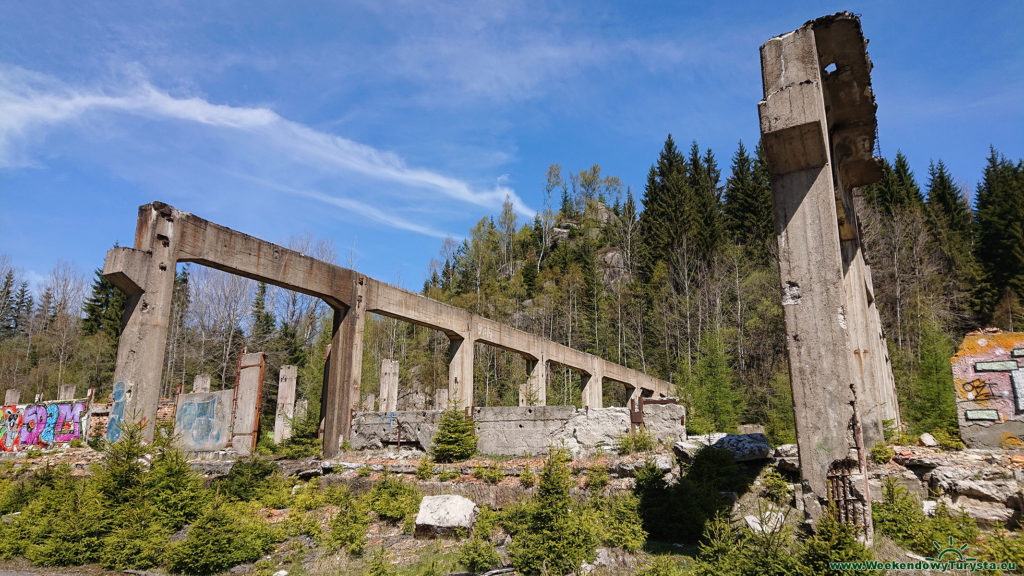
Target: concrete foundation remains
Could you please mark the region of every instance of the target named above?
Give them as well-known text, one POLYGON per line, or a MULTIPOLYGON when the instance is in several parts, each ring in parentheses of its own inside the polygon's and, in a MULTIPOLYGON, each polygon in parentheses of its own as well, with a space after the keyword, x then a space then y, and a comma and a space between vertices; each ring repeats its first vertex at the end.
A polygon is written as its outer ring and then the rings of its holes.
MULTIPOLYGON (((537 455, 546 453, 551 446, 562 446, 574 453, 587 452, 614 445, 618 438, 630 431, 629 408, 577 409, 571 406, 527 406, 523 407, 477 407, 472 412, 479 453, 497 456, 537 455)), ((358 412, 354 415, 351 442, 354 449, 379 448, 385 445, 412 445, 428 451, 443 411, 434 411, 358 412)), ((685 438, 685 408, 680 405, 644 405, 645 431, 660 441, 671 443, 685 438)))
POLYGON ((120 423, 126 418, 145 424, 146 439, 152 439, 171 310, 176 263, 193 262, 320 298, 334 310, 330 351, 327 355, 321 413, 325 457, 337 455, 342 438, 350 434, 352 413, 359 406, 364 315, 374 313, 444 332, 448 338, 449 400, 461 409, 472 406, 474 343, 486 344, 523 355, 530 367, 530 386, 523 389, 525 403, 543 404, 548 364, 560 364, 584 376, 583 404, 590 408, 601 408, 603 378, 621 382, 647 396, 662 397, 672 395, 673 387, 668 382, 460 309, 380 282, 357 272, 317 260, 294 251, 220 226, 159 202, 140 206, 133 247, 118 247, 108 251, 103 276, 128 295, 124 323, 119 343, 115 376, 115 398, 106 435, 111 442, 118 440, 120 423))
POLYGON ((297 380, 297 366, 285 365, 280 368, 274 429, 274 443, 279 444, 291 437, 292 424, 294 417, 296 384, 297 380))
POLYGON ((968 333, 951 361, 961 439, 971 448, 1024 448, 1024 333, 1005 333, 994 329, 968 333))
POLYGON ((880 163, 873 155, 876 128, 875 105, 870 79, 871 66, 858 17, 846 12, 813 20, 793 32, 773 38, 761 47, 764 98, 759 104, 762 141, 772 179, 774 220, 779 249, 780 273, 802 478, 812 502, 806 506, 813 521, 827 499, 835 502, 842 520, 861 526, 868 541, 872 538, 870 500, 865 487, 858 491, 863 498, 850 498, 852 483, 866 483, 866 447, 882 439, 884 422, 900 423, 894 383, 873 293, 870 271, 863 254, 853 196, 854 189, 877 181, 881 175, 880 163))
POLYGON ((197 393, 208 392, 210 391, 211 375, 207 374, 197 374, 194 379, 192 392, 197 393))

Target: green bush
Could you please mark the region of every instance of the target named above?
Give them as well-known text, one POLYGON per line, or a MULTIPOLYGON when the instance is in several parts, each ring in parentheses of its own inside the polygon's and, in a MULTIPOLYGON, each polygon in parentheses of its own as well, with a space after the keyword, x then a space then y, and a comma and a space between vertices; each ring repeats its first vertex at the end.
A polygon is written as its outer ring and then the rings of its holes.
POLYGON ((492 464, 478 466, 474 468, 473 474, 476 479, 482 480, 490 484, 499 484, 504 477, 504 473, 502 469, 498 467, 496 463, 490 463, 492 464))
POLYGON ((236 461, 227 476, 220 480, 217 486, 218 492, 232 501, 248 502, 259 499, 272 489, 272 482, 271 477, 279 471, 276 462, 254 458, 236 461))
POLYGON ((603 490, 608 484, 610 480, 610 474, 607 466, 599 465, 589 468, 586 475, 585 484, 588 489, 595 493, 603 490))
POLYGON ((45 566, 68 566, 98 562, 103 548, 103 539, 109 529, 109 521, 102 496, 95 481, 75 478, 70 475, 70 467, 64 465, 59 468, 53 487, 43 491, 30 503, 15 521, 19 535, 26 543, 23 549, 12 551, 21 554, 34 564, 45 566), (38 521, 47 517, 54 521, 38 521))
POLYGON ((442 468, 442 470, 438 473, 437 477, 438 481, 442 481, 443 482, 453 480, 460 477, 459 471, 454 469, 448 468, 442 468))
POLYGON ((536 482, 536 476, 531 469, 530 464, 527 462, 524 467, 519 476, 520 481, 523 486, 528 487, 532 487, 536 482))
POLYGON ((640 551, 646 542, 647 534, 642 527, 642 520, 639 514, 639 499, 631 494, 621 494, 608 497, 595 498, 593 504, 600 526, 602 544, 608 547, 617 547, 632 553, 640 551))
POLYGON ((368 576, 398 576, 398 573, 391 564, 387 552, 385 548, 381 547, 375 549, 370 560, 367 572, 368 576))
POLYGON ((331 499, 339 508, 338 512, 331 522, 331 526, 326 538, 326 545, 332 549, 344 549, 348 554, 357 555, 363 554, 365 543, 365 535, 370 523, 366 504, 363 500, 356 497, 346 489, 335 492, 331 499))
POLYGON ((528 574, 537 574, 543 570, 552 575, 562 575, 577 571, 583 562, 592 560, 597 543, 597 520, 593 512, 573 502, 569 495, 571 476, 567 463, 569 459, 566 451, 552 448, 541 474, 536 497, 527 508, 524 521, 512 535, 513 540, 508 552, 517 571, 528 574))
POLYGON ((470 572, 477 573, 484 572, 499 564, 501 558, 489 540, 477 536, 473 536, 460 548, 459 555, 459 562, 463 564, 470 572))
POLYGON ((367 464, 365 464, 357 469, 357 475, 360 477, 368 477, 372 475, 372 468, 367 464))
POLYGON ((642 429, 636 432, 632 432, 619 436, 616 441, 616 449, 621 454, 630 454, 640 452, 647 452, 655 449, 657 445, 655 438, 644 430, 642 429))
POLYGON ((893 478, 887 478, 883 487, 883 501, 874 503, 872 509, 875 529, 887 535, 901 545, 919 554, 928 554, 934 552, 933 542, 945 543, 952 536, 956 542, 971 543, 977 538, 978 531, 976 523, 964 513, 955 514, 941 501, 933 518, 927 518, 923 513, 920 502, 893 478))
POLYGON ((430 480, 434 475, 434 467, 428 458, 423 458, 417 468, 415 474, 419 480, 430 480))
POLYGON ((837 521, 835 507, 830 507, 819 522, 815 534, 805 541, 799 555, 799 559, 809 574, 882 574, 878 571, 834 571, 829 568, 830 562, 865 562, 873 559, 871 552, 857 540, 856 530, 851 526, 837 521))
POLYGON ((1024 569, 1024 537, 1019 533, 1007 532, 1002 530, 998 530, 985 536, 978 544, 979 553, 977 555, 979 559, 1000 563, 1005 562, 1012 562, 1016 564, 1018 573, 1024 569))
POLYGON ((931 433, 942 450, 953 450, 951 451, 963 450, 965 446, 959 437, 945 430, 938 429, 931 433))
POLYGON ((882 442, 877 442, 872 448, 870 452, 870 459, 877 464, 885 464, 892 460, 895 453, 892 448, 882 442))
POLYGON ((761 495, 770 501, 780 505, 785 505, 789 504, 793 496, 793 490, 786 478, 781 475, 775 467, 768 467, 763 473, 761 477, 762 485, 762 491, 761 495))
POLYGON ((169 570, 173 572, 201 576, 218 573, 239 564, 255 561, 273 545, 274 540, 273 533, 264 521, 257 516, 253 505, 241 503, 215 503, 189 528, 186 538, 169 549, 166 558, 169 570))
POLYGON ((172 533, 179 530, 199 517, 208 503, 209 493, 203 488, 202 480, 190 467, 181 452, 174 448, 163 452, 155 458, 151 469, 145 476, 144 483, 148 499, 153 505, 152 510, 157 520, 172 533))
POLYGON ((383 520, 393 523, 397 523, 413 519, 417 513, 422 496, 418 489, 411 484, 403 482, 400 478, 388 475, 374 485, 369 494, 369 508, 383 520))
POLYGON ((636 573, 636 576, 686 576, 685 567, 682 561, 672 558, 664 556, 655 556, 650 564, 646 566, 636 573))
POLYGON ((465 417, 461 411, 453 407, 445 411, 442 416, 439 425, 432 442, 432 457, 438 462, 458 462, 471 458, 476 452, 477 439, 474 434, 473 423, 465 417))
POLYGON ((126 508, 115 521, 117 525, 103 540, 103 547, 100 560, 104 568, 111 570, 146 569, 159 565, 164 554, 171 531, 159 521, 158 510, 153 505, 144 504, 138 507, 126 508))

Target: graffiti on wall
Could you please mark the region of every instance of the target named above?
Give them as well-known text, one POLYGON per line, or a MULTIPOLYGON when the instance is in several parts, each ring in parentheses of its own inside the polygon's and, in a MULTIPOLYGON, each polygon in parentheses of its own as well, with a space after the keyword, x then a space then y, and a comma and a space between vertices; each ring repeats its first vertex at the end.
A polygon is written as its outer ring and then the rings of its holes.
POLYGON ((214 392, 204 392, 179 394, 175 419, 175 433, 179 436, 182 448, 188 451, 208 451, 225 449, 231 436, 233 389, 214 392))
POLYGON ((123 422, 127 401, 127 390, 124 382, 119 381, 114 384, 112 395, 112 399, 109 417, 107 424, 106 440, 111 443, 117 442, 121 435, 121 423, 123 422))
POLYGON ((996 445, 1006 437, 1016 437, 1020 429, 1024 429, 1024 333, 1006 333, 992 329, 968 334, 951 360, 961 434, 969 445, 996 445), (977 435, 971 431, 994 427, 1004 430, 1005 434, 990 434, 973 441, 977 435))
POLYGON ((73 440, 84 440, 85 422, 88 417, 85 400, 70 400, 21 405, 12 405, 0 407, 0 450, 9 452, 25 448, 48 448, 56 445, 69 443, 73 440))

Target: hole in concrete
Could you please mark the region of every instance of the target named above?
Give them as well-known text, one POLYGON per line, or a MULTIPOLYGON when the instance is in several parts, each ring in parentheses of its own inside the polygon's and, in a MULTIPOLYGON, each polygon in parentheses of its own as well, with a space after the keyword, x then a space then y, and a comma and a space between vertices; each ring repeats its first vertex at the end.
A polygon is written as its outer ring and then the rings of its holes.
POLYGON ((829 64, 823 69, 826 73, 830 74, 834 73, 837 69, 837 67, 835 63, 834 62, 829 64))
POLYGON ((524 425, 520 424, 518 426, 520 429, 524 427, 522 426, 524 425))
POLYGON ((532 409, 528 409, 528 414, 532 414, 532 409))

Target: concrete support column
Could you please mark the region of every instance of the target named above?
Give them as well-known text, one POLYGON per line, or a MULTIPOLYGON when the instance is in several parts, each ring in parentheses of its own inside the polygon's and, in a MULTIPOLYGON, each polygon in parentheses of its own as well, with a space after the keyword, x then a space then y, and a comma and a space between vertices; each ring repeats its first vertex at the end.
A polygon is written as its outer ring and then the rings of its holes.
POLYGON ((74 399, 75 396, 76 386, 72 384, 70 385, 61 385, 58 390, 58 394, 57 401, 65 401, 74 399))
POLYGON ((526 382, 520 387, 519 398, 519 406, 542 406, 546 405, 547 374, 547 363, 542 354, 540 359, 527 359, 527 372, 528 376, 526 382))
POLYGON ((449 402, 453 402, 457 408, 464 409, 473 405, 473 380, 474 346, 473 340, 468 336, 461 339, 450 337, 449 354, 449 402))
POLYGON ((323 452, 325 457, 332 458, 338 454, 342 438, 348 438, 350 433, 352 411, 358 407, 361 375, 363 336, 365 316, 365 277, 357 276, 350 296, 347 300, 352 304, 346 309, 335 309, 328 380, 324 393, 326 413, 323 417, 324 423, 323 452))
POLYGON ((16 389, 7 389, 5 392, 5 398, 4 405, 6 406, 17 405, 20 400, 20 390, 16 389))
POLYGON ((234 393, 234 412, 232 428, 232 447, 241 456, 249 456, 255 448, 257 441, 264 371, 264 356, 262 352, 243 354, 240 361, 234 393))
POLYGON ((399 362, 389 359, 383 359, 381 367, 379 392, 380 394, 380 409, 384 412, 393 412, 397 411, 398 386, 399 382, 399 362))
POLYGON ((449 390, 446 388, 439 388, 435 391, 434 410, 443 410, 447 408, 449 403, 449 390))
POLYGON ((901 418, 893 373, 887 345, 874 295, 871 268, 866 263, 863 267, 868 304, 867 315, 867 324, 868 346, 875 359, 874 366, 878 374, 877 384, 882 404, 881 409, 881 417, 883 421, 891 420, 898 429, 901 425, 901 418))
POLYGON ((865 445, 872 446, 877 442, 884 440, 882 424, 883 416, 883 402, 879 382, 881 378, 881 368, 878 364, 882 359, 876 356, 877 350, 872 347, 869 320, 869 305, 864 274, 865 264, 858 240, 843 240, 842 245, 842 254, 845 265, 844 285, 847 296, 846 302, 848 334, 857 400, 865 445))
POLYGON ((207 374, 197 374, 194 379, 192 393, 205 393, 210 391, 211 379, 211 375, 207 374))
POLYGON ((140 208, 134 248, 114 248, 107 253, 103 276, 127 294, 126 308, 122 322, 123 326, 119 342, 114 379, 127 392, 124 397, 123 412, 120 418, 111 417, 108 423, 107 441, 117 441, 120 437, 120 423, 125 419, 144 424, 143 440, 152 441, 160 392, 160 384, 172 302, 178 240, 175 230, 176 212, 168 206, 151 204, 140 208))
POLYGON ((291 437, 292 425, 294 418, 295 399, 297 378, 297 367, 292 365, 286 365, 281 367, 279 374, 279 384, 277 394, 277 403, 274 427, 274 443, 279 444, 291 437))
POLYGON ((582 403, 584 408, 602 408, 603 402, 603 391, 602 386, 603 382, 603 367, 600 360, 593 362, 591 369, 591 373, 583 375, 582 403))

